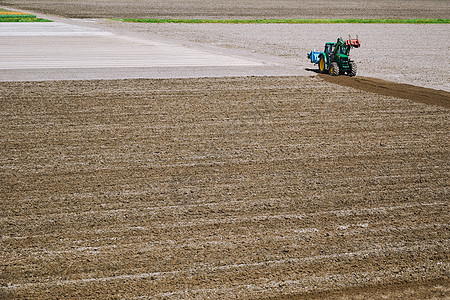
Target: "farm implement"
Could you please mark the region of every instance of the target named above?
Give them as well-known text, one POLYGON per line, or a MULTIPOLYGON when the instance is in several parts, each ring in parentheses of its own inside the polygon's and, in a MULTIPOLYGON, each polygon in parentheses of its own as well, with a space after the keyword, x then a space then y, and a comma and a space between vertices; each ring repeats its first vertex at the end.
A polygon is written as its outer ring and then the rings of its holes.
POLYGON ((311 62, 319 66, 319 70, 322 74, 327 72, 331 75, 335 76, 343 74, 346 74, 350 76, 355 76, 357 72, 357 67, 355 62, 349 58, 350 49, 355 48, 359 48, 361 45, 359 38, 353 39, 349 35, 349 39, 344 41, 342 38, 338 38, 336 43, 332 43, 330 42, 325 44, 325 47, 323 52, 316 51, 314 50, 308 53, 307 57, 311 62))

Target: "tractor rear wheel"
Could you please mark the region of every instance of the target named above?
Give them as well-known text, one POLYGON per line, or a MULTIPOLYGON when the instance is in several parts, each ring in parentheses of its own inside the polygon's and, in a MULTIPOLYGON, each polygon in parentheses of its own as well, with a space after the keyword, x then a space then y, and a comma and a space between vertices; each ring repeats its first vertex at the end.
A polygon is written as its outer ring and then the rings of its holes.
POLYGON ((350 63, 349 61, 349 68, 348 75, 351 76, 356 76, 357 72, 357 66, 355 62, 351 61, 350 63))
POLYGON ((319 65, 319 69, 320 73, 325 73, 325 60, 323 56, 321 58, 320 56, 319 65))
POLYGON ((338 76, 340 73, 338 64, 336 62, 332 62, 330 66, 329 74, 333 76, 338 76))

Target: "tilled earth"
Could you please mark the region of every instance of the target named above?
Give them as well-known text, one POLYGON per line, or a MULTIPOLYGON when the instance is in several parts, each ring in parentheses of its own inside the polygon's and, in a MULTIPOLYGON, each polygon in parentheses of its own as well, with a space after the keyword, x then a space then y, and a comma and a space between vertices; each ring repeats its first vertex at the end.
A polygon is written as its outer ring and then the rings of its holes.
POLYGON ((394 298, 450 298, 449 277, 449 120, 447 108, 341 86, 313 77, 266 77, 153 80, 21 82, 0 84, 1 119, 0 124, 0 232, 0 298, 114 298, 125 299, 164 298, 236 298, 247 299, 304 297, 341 299, 394 298))
POLYGON ((262 0, 187 0, 183 1, 175 0, 126 0, 122 1, 100 0, 61 0, 57 1, 49 0, 0 0, 0 5, 10 6, 33 10, 43 13, 49 13, 67 17, 86 18, 95 18, 128 17, 132 18, 153 17, 167 17, 190 18, 218 17, 271 18, 399 18, 448 18, 450 11, 449 1, 441 0, 380 0, 376 1, 364 0, 304 0, 300 1, 292 0, 278 0, 274 1, 262 0))

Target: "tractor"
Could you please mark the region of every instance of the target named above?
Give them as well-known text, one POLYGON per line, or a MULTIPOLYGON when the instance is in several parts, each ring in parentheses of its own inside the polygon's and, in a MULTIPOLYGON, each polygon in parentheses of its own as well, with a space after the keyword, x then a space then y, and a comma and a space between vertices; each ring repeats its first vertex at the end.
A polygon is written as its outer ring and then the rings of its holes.
POLYGON ((345 41, 341 38, 338 38, 336 43, 332 43, 330 42, 325 44, 325 48, 323 52, 319 52, 314 50, 310 52, 307 56, 310 61, 315 64, 319 64, 319 70, 322 74, 327 72, 331 75, 336 76, 347 73, 346 74, 350 76, 355 76, 357 72, 357 67, 355 62, 349 58, 349 53, 351 48, 359 48, 361 45, 359 38, 353 39, 349 35, 349 39, 345 41))

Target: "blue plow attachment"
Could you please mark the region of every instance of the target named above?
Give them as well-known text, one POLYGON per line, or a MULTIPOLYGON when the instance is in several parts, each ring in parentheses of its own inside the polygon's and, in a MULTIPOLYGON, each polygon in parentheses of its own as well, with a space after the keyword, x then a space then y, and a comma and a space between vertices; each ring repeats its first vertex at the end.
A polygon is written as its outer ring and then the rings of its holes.
POLYGON ((310 59, 311 63, 318 64, 319 62, 319 56, 321 52, 313 50, 314 51, 312 51, 307 54, 307 58, 310 59))

